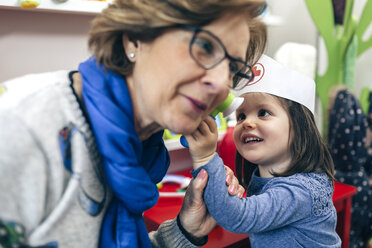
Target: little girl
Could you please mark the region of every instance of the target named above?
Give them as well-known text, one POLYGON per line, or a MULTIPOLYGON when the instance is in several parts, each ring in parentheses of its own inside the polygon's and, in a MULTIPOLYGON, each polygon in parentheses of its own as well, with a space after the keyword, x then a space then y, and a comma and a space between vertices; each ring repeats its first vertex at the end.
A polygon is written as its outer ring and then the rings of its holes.
POLYGON ((210 213, 221 226, 230 232, 241 233, 248 233, 252 247, 341 247, 341 241, 335 230, 337 217, 332 200, 334 175, 334 166, 330 155, 314 122, 315 83, 310 78, 282 66, 267 56, 263 56, 253 68, 255 79, 236 94, 244 97, 244 102, 236 111, 237 122, 233 136, 237 148, 236 167, 237 175, 243 185, 247 187, 247 197, 242 199, 229 195, 225 182, 225 172, 222 159, 216 154, 217 138, 217 127, 212 118, 207 118, 192 135, 187 136, 194 167, 193 177, 202 169, 208 170, 209 180, 204 193, 204 199, 210 213))

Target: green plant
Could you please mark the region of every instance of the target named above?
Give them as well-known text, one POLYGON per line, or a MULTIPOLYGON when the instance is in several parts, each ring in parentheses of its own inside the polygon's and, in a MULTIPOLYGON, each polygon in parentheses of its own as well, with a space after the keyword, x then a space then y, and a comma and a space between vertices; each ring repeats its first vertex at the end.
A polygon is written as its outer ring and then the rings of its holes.
POLYGON ((365 51, 372 46, 372 36, 367 39, 364 36, 368 28, 371 24, 372 18, 372 0, 367 0, 362 13, 358 22, 356 17, 351 15, 354 4, 354 0, 345 0, 345 6, 343 18, 343 22, 340 24, 335 23, 335 16, 332 3, 332 0, 305 0, 308 9, 321 37, 323 38, 326 49, 328 61, 325 73, 321 76, 318 71, 315 76, 315 80, 317 85, 317 93, 320 99, 322 105, 323 121, 323 137, 327 131, 328 123, 328 110, 329 100, 328 93, 331 88, 338 84, 344 84, 349 88, 353 89, 354 83, 355 60, 365 51))

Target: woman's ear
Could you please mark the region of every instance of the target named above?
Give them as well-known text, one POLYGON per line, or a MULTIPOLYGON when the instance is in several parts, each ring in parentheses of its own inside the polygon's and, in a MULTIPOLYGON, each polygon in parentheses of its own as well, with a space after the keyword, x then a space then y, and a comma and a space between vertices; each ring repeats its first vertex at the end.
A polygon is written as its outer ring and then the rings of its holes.
POLYGON ((124 34, 122 38, 123 42, 123 46, 126 54, 129 60, 129 61, 134 62, 136 61, 136 57, 138 49, 138 45, 137 41, 132 40, 127 34, 124 34))

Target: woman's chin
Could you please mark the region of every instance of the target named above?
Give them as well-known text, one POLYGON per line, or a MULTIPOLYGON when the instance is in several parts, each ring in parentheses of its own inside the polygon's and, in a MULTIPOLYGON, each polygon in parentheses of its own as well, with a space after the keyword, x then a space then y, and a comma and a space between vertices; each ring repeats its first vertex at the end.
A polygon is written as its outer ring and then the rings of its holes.
POLYGON ((199 124, 196 124, 194 120, 193 122, 186 122, 180 123, 177 125, 173 125, 173 127, 168 127, 168 129, 174 133, 188 135, 194 132, 197 128, 199 124))

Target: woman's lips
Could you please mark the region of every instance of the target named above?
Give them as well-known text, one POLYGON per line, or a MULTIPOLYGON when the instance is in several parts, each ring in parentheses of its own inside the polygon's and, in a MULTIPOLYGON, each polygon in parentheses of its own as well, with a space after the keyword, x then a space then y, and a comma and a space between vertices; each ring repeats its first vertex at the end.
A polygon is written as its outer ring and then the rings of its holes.
POLYGON ((192 107, 198 111, 199 112, 203 112, 207 109, 207 105, 202 102, 199 101, 193 98, 187 97, 187 98, 191 103, 192 107))

